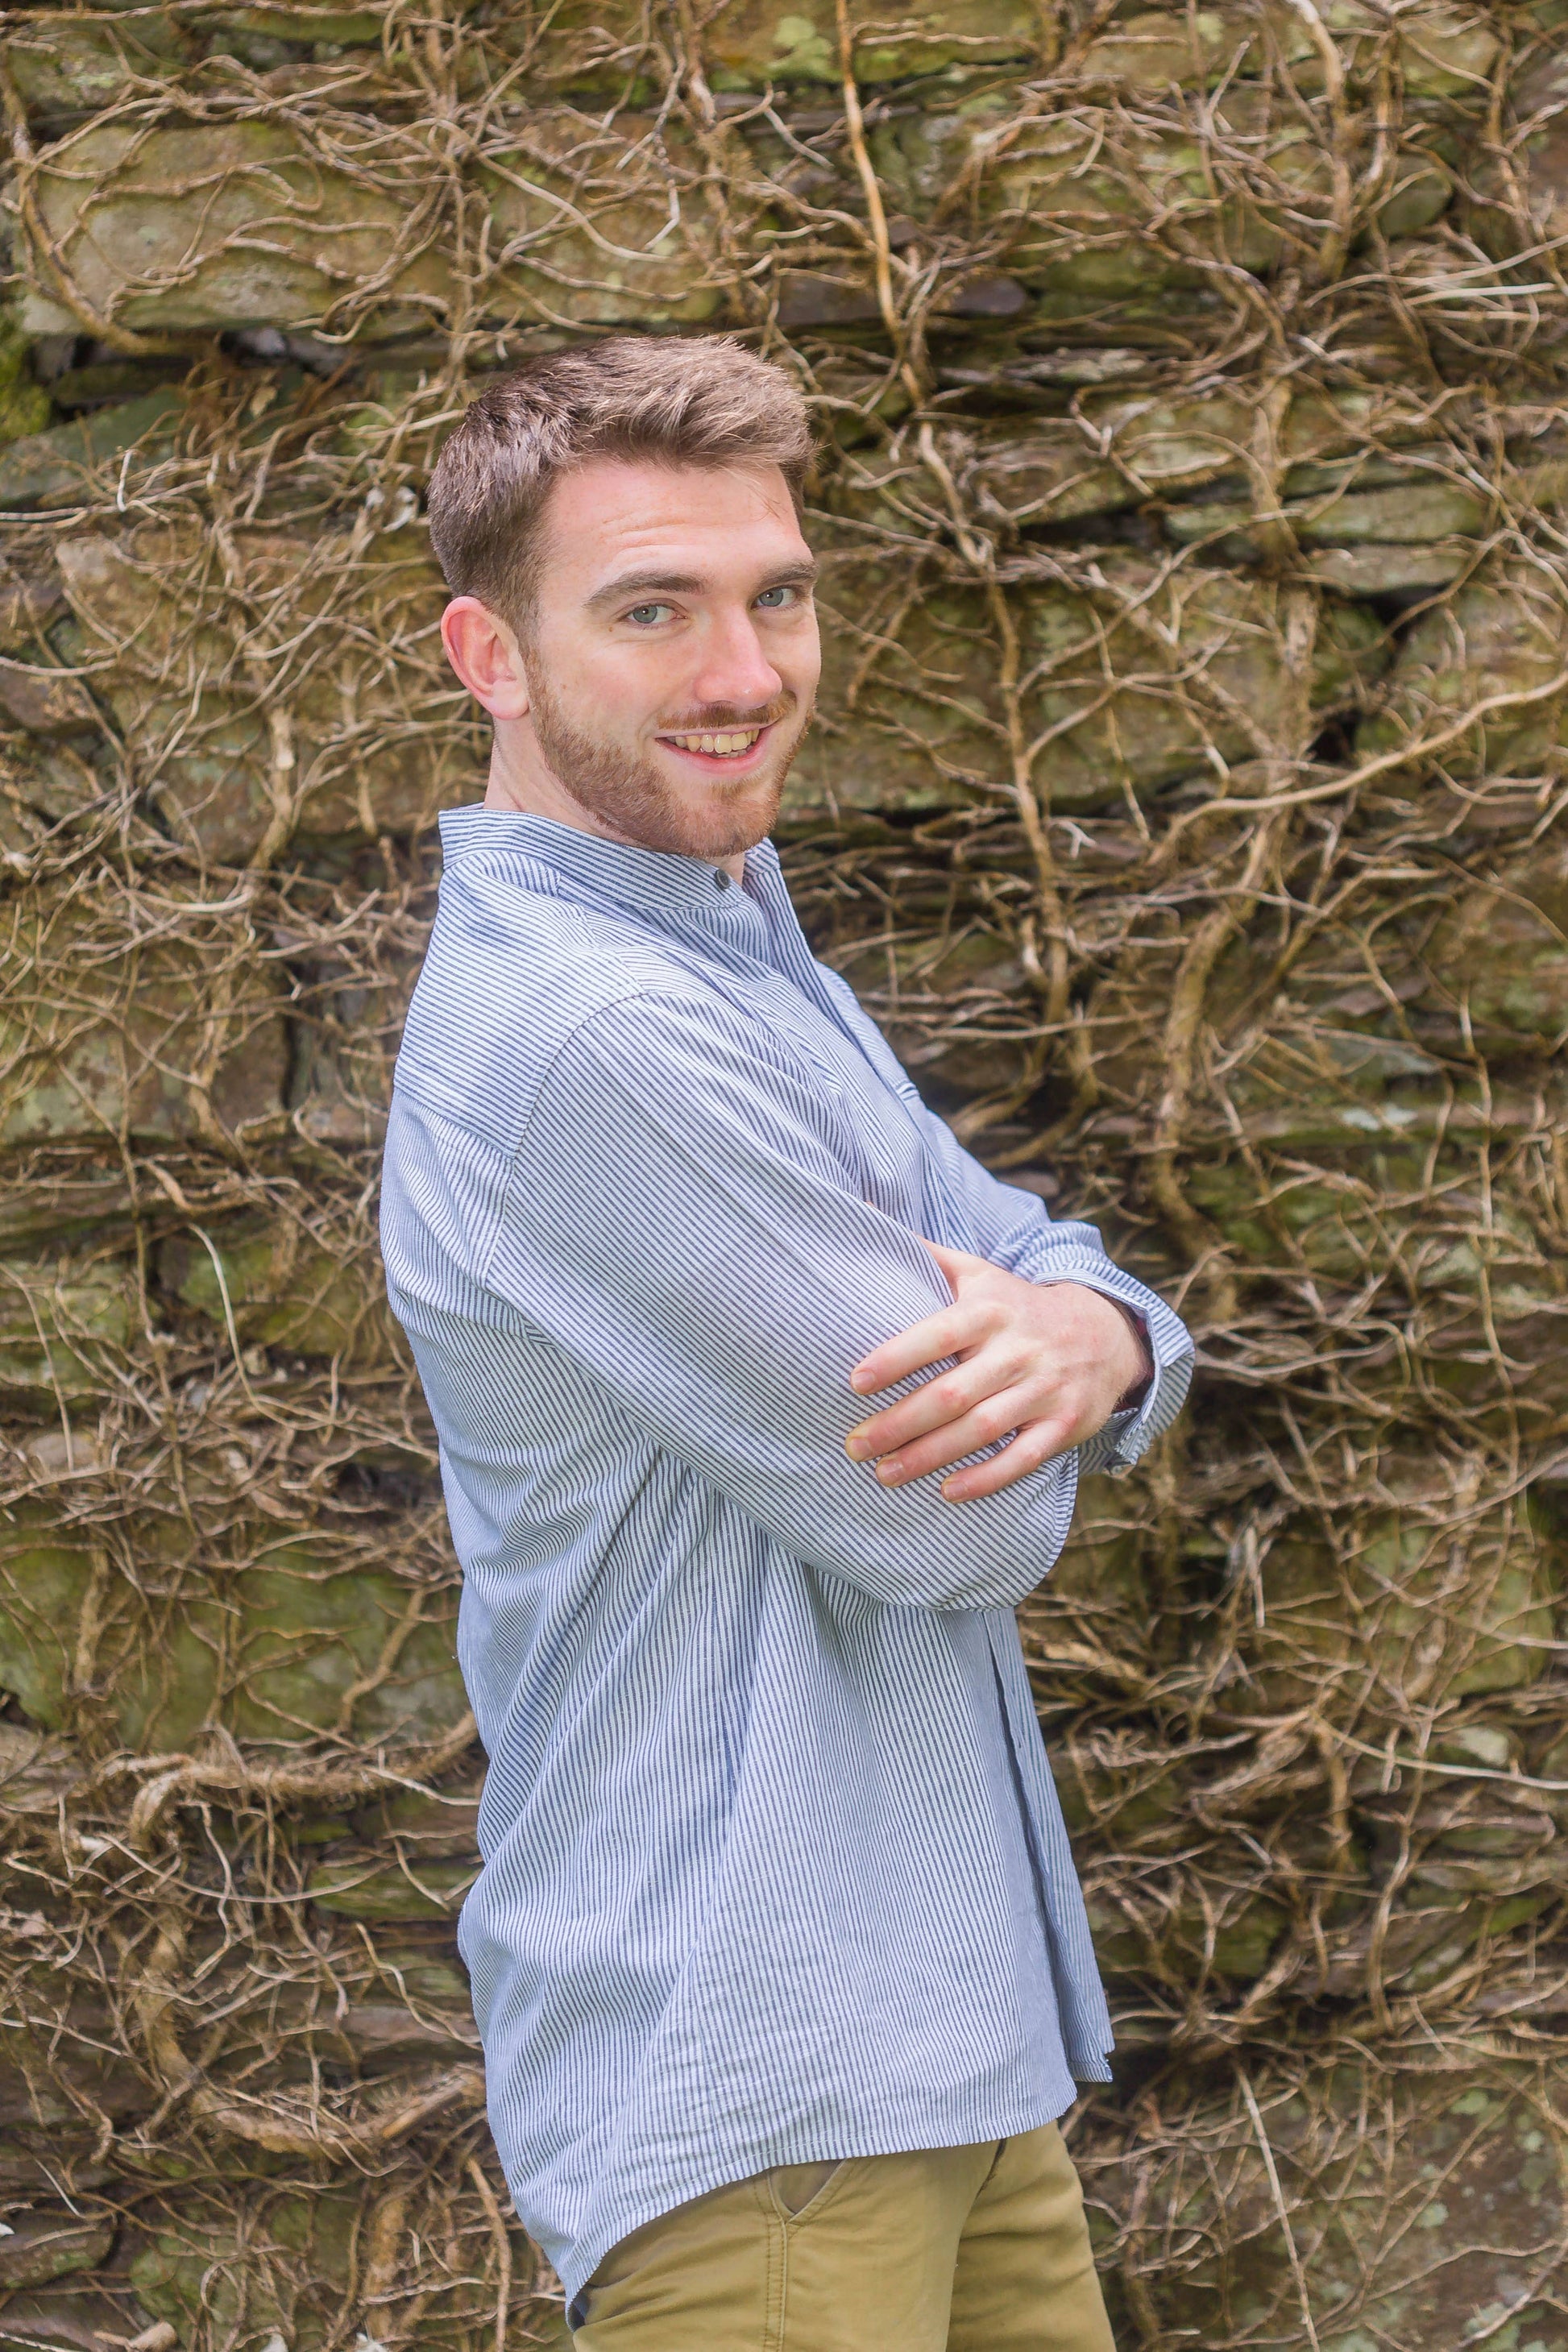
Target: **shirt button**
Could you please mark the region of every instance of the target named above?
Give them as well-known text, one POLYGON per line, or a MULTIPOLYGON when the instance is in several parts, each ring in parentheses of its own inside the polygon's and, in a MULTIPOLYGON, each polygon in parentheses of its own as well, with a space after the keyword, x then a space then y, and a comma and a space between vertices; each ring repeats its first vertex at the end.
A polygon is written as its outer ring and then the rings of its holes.
POLYGON ((715 870, 714 877, 714 883, 717 889, 723 891, 729 887, 730 877, 721 870, 715 870))

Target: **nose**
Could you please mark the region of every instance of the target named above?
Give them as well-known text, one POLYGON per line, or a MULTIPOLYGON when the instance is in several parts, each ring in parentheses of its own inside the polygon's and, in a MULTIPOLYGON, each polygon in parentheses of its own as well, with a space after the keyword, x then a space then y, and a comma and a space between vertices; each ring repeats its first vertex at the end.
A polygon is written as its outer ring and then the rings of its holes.
POLYGON ((751 610, 748 604, 716 615, 703 636, 698 667, 689 685, 694 705, 722 704, 749 708, 768 703, 780 694, 784 681, 763 652, 751 610))

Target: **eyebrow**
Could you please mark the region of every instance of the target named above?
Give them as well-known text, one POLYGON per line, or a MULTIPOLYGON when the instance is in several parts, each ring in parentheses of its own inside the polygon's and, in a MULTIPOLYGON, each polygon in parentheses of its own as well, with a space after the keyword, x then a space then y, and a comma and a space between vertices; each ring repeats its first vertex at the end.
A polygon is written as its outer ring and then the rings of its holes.
MULTIPOLYGON (((700 576, 649 571, 623 575, 595 592, 587 600, 588 610, 600 610, 630 599, 634 601, 658 593, 700 594, 710 584, 700 576)), ((819 566, 813 558, 782 566, 765 575, 756 593, 782 585, 812 584, 818 575, 819 566)))

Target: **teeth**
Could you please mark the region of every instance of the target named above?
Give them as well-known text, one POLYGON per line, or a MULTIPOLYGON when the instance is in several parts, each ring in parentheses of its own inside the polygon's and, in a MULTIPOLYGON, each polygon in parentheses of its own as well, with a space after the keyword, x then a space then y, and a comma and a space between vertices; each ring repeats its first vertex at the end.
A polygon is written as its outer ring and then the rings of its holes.
POLYGON ((752 748, 763 730, 760 727, 749 730, 694 735, 690 734, 674 735, 667 739, 681 748, 713 755, 732 755, 752 748))

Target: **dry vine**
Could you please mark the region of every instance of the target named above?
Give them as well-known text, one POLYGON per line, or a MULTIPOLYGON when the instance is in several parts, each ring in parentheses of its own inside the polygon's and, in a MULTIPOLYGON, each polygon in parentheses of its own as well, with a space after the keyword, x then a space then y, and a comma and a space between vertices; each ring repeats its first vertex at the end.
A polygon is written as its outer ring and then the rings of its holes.
POLYGON ((1568 437, 1561 422, 1568 297, 1568 14, 1557 0, 1241 0, 1210 11, 1075 0, 826 6, 384 0, 366 9, 165 5, 16 11, 5 37, 15 278, 0 337, 5 1004, 0 1022, 4 2011, 0 2344, 265 2352, 560 2341, 559 2305, 495 2174, 454 1931, 482 1767, 450 1654, 456 1586, 423 1405, 378 1294, 374 1187, 392 1053, 433 901, 435 810, 474 793, 483 741, 440 665, 422 492, 438 441, 487 370, 606 328, 736 328, 797 373, 824 430, 812 528, 825 560, 828 684, 784 833, 805 921, 973 1149, 1106 1236, 1185 1307, 1203 1354, 1194 1410, 1143 1473, 1086 1496, 1080 1535, 1023 1625, 1121 2024, 1120 2077, 1073 2124, 1126 2342, 1562 2352, 1568 1991, 1564 1193, 1568 1017, 1568 437))

